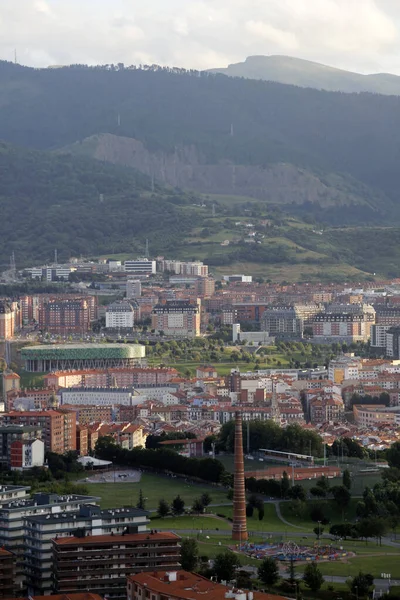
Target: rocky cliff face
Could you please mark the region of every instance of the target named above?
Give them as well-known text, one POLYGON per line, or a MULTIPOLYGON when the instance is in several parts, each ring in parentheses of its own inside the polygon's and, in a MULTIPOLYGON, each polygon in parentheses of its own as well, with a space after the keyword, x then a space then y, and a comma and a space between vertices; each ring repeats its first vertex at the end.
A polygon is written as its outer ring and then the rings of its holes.
POLYGON ((309 171, 289 164, 275 164, 267 166, 236 165, 226 161, 215 164, 207 164, 204 158, 194 146, 177 147, 173 153, 159 151, 150 152, 141 141, 109 134, 100 134, 68 148, 72 152, 89 154, 96 159, 137 169, 160 183, 184 189, 191 189, 201 193, 219 194, 250 197, 276 204, 302 204, 306 202, 318 203, 325 207, 355 204, 361 204, 365 201, 355 193, 341 180, 340 176, 335 176, 335 185, 328 183, 309 171))

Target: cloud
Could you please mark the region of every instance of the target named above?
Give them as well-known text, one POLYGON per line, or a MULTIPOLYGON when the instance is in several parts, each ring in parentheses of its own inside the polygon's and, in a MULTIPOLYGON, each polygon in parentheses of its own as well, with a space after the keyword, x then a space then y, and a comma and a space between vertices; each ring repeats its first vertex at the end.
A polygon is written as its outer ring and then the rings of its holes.
POLYGON ((15 47, 21 62, 36 66, 51 64, 124 62, 128 64, 146 62, 201 68, 220 66, 239 61, 252 54, 289 54, 345 68, 367 72, 382 70, 400 73, 399 31, 400 27, 400 0, 112 0, 0 0, 0 58, 12 60, 15 47))

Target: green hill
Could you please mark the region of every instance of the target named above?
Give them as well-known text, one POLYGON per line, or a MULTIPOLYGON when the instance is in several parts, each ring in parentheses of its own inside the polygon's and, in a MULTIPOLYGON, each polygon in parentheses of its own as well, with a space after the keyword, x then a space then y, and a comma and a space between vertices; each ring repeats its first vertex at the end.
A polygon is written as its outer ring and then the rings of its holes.
POLYGON ((190 206, 189 196, 158 188, 152 194, 150 180, 137 172, 87 159, 75 159, 70 156, 59 156, 43 152, 17 148, 0 142, 0 263, 6 265, 13 250, 21 267, 33 261, 48 260, 57 248, 63 260, 72 256, 126 252, 142 253, 148 237, 155 252, 174 246, 177 236, 190 229, 191 218, 184 205, 190 206))
POLYGON ((387 95, 400 95, 400 77, 395 75, 385 73, 366 75, 335 68, 314 62, 287 56, 273 55, 271 56, 249 56, 244 62, 232 64, 225 68, 212 69, 208 72, 224 74, 228 76, 279 82, 279 83, 330 91, 337 91, 349 93, 360 92, 368 92, 387 95))
MULTIPOLYGON (((225 187, 212 188, 209 184, 209 174, 215 167, 223 178, 227 176, 221 166, 253 167, 259 172, 277 164, 291 165, 330 180, 351 181, 351 187, 372 209, 371 220, 387 221, 399 218, 398 199, 398 168, 400 141, 400 97, 368 94, 345 94, 321 91, 273 83, 155 67, 144 69, 76 66, 69 68, 35 70, 2 62, 0 66, 0 137, 12 143, 43 149, 60 148, 99 134, 110 134, 140 142, 151 154, 164 153, 169 157, 184 155, 188 171, 194 166, 205 166, 203 192, 233 193, 225 187)), ((341 209, 342 203, 340 196, 333 222, 346 222, 346 213, 341 209)), ((243 184, 238 195, 254 195, 243 184)), ((366 213, 363 207, 358 212, 358 218, 365 218, 366 213)), ((319 200, 313 200, 311 208, 318 208, 319 200)), ((243 179, 254 180, 245 170, 243 179)), ((308 204, 306 194, 301 203, 308 204)), ((299 197, 303 190, 299 185, 299 197)))

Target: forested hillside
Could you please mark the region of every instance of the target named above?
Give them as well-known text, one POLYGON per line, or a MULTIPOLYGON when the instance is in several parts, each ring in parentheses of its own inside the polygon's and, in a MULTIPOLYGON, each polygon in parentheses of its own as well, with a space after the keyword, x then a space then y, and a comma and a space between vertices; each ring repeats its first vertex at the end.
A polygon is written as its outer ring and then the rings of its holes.
POLYGON ((89 159, 75 159, 69 156, 58 156, 48 153, 17 148, 0 142, 0 261, 3 266, 9 261, 10 254, 14 250, 19 266, 51 258, 56 247, 62 260, 74 256, 126 252, 143 253, 146 237, 150 238, 154 252, 175 246, 177 238, 190 229, 191 217, 184 209, 189 200, 185 195, 157 188, 152 194, 150 181, 144 175, 89 159))
POLYGON ((345 94, 305 89, 274 83, 156 68, 139 69, 118 67, 89 68, 82 66, 58 69, 34 70, 0 62, 0 137, 14 143, 44 149, 55 149, 100 133, 111 133, 142 141, 148 149, 174 152, 182 146, 195 148, 198 163, 209 165, 225 164, 266 166, 277 163, 288 163, 329 176, 336 173, 351 177, 353 191, 359 185, 360 196, 369 195, 368 204, 375 205, 383 217, 398 217, 398 166, 400 155, 400 98, 367 94, 345 94))

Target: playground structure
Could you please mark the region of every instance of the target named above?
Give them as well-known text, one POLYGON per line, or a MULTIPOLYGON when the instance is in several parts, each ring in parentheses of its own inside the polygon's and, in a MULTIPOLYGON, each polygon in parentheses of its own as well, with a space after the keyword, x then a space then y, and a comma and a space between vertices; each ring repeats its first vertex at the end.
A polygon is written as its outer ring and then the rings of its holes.
POLYGON ((324 561, 331 561, 338 560, 355 555, 351 552, 347 552, 340 548, 335 548, 331 545, 321 545, 317 542, 312 546, 307 546, 299 545, 291 540, 280 544, 272 543, 266 543, 254 544, 249 541, 236 548, 250 557, 262 560, 267 557, 273 558, 279 561, 286 562, 292 561, 299 562, 324 561))

